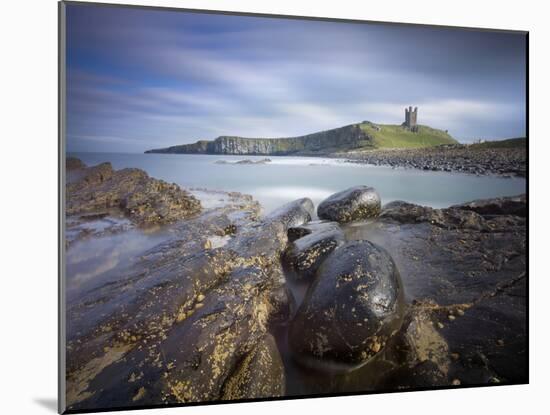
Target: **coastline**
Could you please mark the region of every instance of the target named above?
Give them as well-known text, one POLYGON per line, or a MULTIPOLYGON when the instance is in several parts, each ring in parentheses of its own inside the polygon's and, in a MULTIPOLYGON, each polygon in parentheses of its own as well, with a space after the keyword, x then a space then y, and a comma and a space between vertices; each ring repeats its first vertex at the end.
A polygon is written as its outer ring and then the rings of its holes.
MULTIPOLYGON (((526 177, 527 171, 527 147, 521 145, 497 147, 485 147, 481 145, 450 144, 430 147, 414 148, 397 148, 358 150, 347 150, 342 152, 308 151, 302 151, 285 154, 257 153, 198 153, 144 152, 148 154, 182 154, 220 156, 237 156, 243 159, 233 164, 265 164, 270 162, 269 157, 295 157, 330 158, 337 159, 352 163, 431 171, 453 172, 471 174, 479 176, 486 175, 492 175, 502 177, 526 177), (248 157, 264 157, 261 161, 252 161, 248 157)), ((219 164, 226 164, 221 160, 219 164)))
POLYGON ((505 177, 526 177, 527 171, 526 163, 527 157, 526 148, 476 148, 471 145, 453 145, 451 146, 442 146, 414 149, 385 149, 340 153, 333 153, 326 156, 337 158, 344 158, 351 163, 365 164, 435 171, 455 172, 479 175, 493 175, 505 177))
MULTIPOLYGON (((157 225, 169 231, 170 237, 139 254, 129 266, 112 272, 109 279, 81 293, 68 307, 68 399, 70 409, 141 405, 151 402, 178 403, 285 396, 307 393, 336 393, 476 384, 525 382, 526 220, 526 197, 505 197, 437 209, 401 202, 389 203, 381 207, 372 187, 345 192, 343 198, 368 196, 373 208, 347 213, 345 205, 317 210, 322 215, 335 215, 341 223, 329 220, 312 221, 314 205, 307 197, 289 203, 262 217, 259 204, 247 195, 203 190, 188 192, 154 179, 137 169, 115 171, 70 162, 78 173, 69 185, 77 189, 77 199, 69 188, 68 199, 74 206, 66 220, 91 222, 113 218, 113 233, 126 232, 130 229, 154 230, 157 225), (325 267, 342 271, 351 262, 344 258, 359 249, 376 250, 372 253, 380 259, 379 270, 393 269, 385 278, 393 278, 393 303, 380 331, 373 336, 367 329, 339 324, 340 336, 365 339, 356 353, 332 343, 334 316, 315 325, 300 326, 311 307, 315 316, 332 315, 317 307, 316 296, 333 295, 338 302, 338 289, 318 292, 312 288, 338 271, 324 272, 325 267), (95 201, 110 201, 108 211, 89 204, 91 194, 95 201), (135 202, 131 211, 120 199, 118 190, 135 202), (199 192, 212 196, 211 203, 193 201, 199 192), (312 365, 322 374, 312 379, 307 369, 312 365), (300 342, 302 338, 322 339, 321 343, 300 342), (120 228, 120 214, 130 224, 120 228), (151 196, 161 204, 152 207, 151 196)), ((371 306, 343 320, 362 321, 371 306)), ((109 234, 108 228, 85 237, 95 241, 109 234)))

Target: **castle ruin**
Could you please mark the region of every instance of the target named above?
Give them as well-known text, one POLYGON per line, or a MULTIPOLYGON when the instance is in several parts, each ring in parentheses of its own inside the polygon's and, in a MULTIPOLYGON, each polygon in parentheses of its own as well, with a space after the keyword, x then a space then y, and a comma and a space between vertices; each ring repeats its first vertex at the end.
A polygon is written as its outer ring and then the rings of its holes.
POLYGON ((402 125, 407 128, 411 131, 413 132, 417 132, 418 131, 417 120, 417 115, 418 109, 416 106, 413 111, 412 105, 408 107, 410 108, 405 108, 405 121, 402 125))

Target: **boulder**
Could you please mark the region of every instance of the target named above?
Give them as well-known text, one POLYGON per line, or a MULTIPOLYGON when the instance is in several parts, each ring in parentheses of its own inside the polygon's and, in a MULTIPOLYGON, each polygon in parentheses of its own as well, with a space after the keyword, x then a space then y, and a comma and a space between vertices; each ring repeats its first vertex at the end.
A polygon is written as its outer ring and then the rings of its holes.
POLYGON ((287 230, 292 227, 300 226, 310 221, 314 213, 314 205, 310 198, 303 198, 288 203, 276 209, 266 216, 265 221, 270 222, 280 222, 285 228, 287 230))
POLYGON ((503 226, 497 222, 503 222, 498 220, 488 221, 481 215, 472 210, 453 207, 442 209, 436 209, 400 201, 395 201, 387 204, 383 207, 379 217, 386 221, 391 221, 403 224, 412 224, 426 222, 438 227, 449 230, 454 229, 467 229, 486 232, 498 230, 503 226))
POLYGON ((366 186, 356 186, 332 195, 319 204, 317 211, 319 218, 343 223, 365 219, 377 216, 381 208, 381 202, 380 197, 374 188, 366 186))
POLYGON ((271 334, 267 334, 252 351, 245 356, 235 371, 225 382, 221 399, 229 400, 268 398, 279 397, 285 395, 285 377, 284 366, 274 338, 271 334))
POLYGON ((462 204, 451 206, 454 208, 473 211, 481 215, 513 215, 523 217, 527 217, 527 206, 526 193, 518 196, 495 198, 491 199, 477 200, 462 204))
POLYGON ((286 326, 296 309, 296 301, 292 292, 285 283, 278 288, 273 290, 270 295, 269 302, 273 309, 270 321, 271 326, 275 327, 280 326, 286 326))
POLYGON ((76 170, 86 168, 86 166, 84 162, 83 162, 79 159, 75 157, 67 157, 66 160, 66 169, 69 170, 76 170))
POLYGON ((311 280, 315 274, 317 269, 328 255, 344 243, 345 239, 343 232, 338 228, 326 228, 325 230, 317 231, 296 240, 289 244, 284 256, 285 261, 296 271, 296 278, 299 280, 311 280))
MULTIPOLYGON (((82 186, 89 186, 98 185, 106 181, 112 177, 114 173, 111 163, 106 162, 85 169, 85 173, 81 181, 82 186)), ((142 173, 145 174, 145 172, 142 173)))
POLYGON ((289 345, 298 362, 310 367, 319 368, 328 367, 350 370, 366 362, 383 349, 386 343, 399 328, 402 320, 402 308, 403 300, 400 277, 396 265, 387 251, 368 241, 351 241, 346 243, 326 259, 318 270, 316 280, 309 289, 303 302, 289 328, 289 345))
POLYGON ((124 169, 115 171, 110 163, 103 163, 95 166, 79 169, 67 184, 66 188, 67 192, 66 213, 70 215, 103 212, 110 209, 121 211, 132 221, 140 225, 163 224, 173 222, 193 216, 200 212, 201 204, 197 199, 175 184, 171 184, 160 180, 149 177, 145 171, 138 169, 124 169))
POLYGON ((433 208, 418 205, 402 201, 393 201, 384 205, 379 216, 384 219, 390 219, 400 223, 410 223, 421 222, 423 218, 427 217, 433 210, 433 208))
POLYGON ((292 242, 298 239, 315 232, 330 230, 338 230, 341 228, 337 222, 318 220, 316 221, 312 221, 303 225, 298 226, 289 228, 287 233, 289 242, 292 242))

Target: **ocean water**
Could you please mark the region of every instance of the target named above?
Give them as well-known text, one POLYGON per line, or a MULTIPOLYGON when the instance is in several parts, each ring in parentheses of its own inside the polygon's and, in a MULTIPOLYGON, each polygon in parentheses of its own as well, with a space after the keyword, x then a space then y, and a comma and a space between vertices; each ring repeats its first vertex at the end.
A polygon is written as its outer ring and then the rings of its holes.
POLYGON ((230 164, 243 159, 260 160, 267 157, 261 156, 185 155, 163 154, 78 153, 71 153, 89 165, 110 161, 115 169, 130 167, 141 168, 153 177, 176 183, 185 188, 203 188, 211 190, 236 191, 251 195, 261 203, 265 213, 289 201, 303 197, 310 197, 316 205, 331 194, 355 185, 366 185, 374 187, 379 193, 383 203, 399 200, 438 208, 482 198, 517 195, 526 191, 526 180, 522 178, 505 178, 493 176, 478 176, 459 173, 437 172, 348 163, 343 160, 312 157, 288 157, 270 156, 271 163, 250 165, 230 164), (227 164, 215 163, 222 160, 227 164))

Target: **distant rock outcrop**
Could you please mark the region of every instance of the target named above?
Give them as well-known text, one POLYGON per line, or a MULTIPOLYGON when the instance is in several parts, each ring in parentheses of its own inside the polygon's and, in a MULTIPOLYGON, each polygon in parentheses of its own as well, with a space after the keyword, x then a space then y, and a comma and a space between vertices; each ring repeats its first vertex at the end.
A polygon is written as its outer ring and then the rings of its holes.
POLYGON ((212 141, 202 140, 192 144, 179 145, 166 148, 148 150, 146 153, 202 154, 260 155, 319 154, 327 154, 336 151, 349 150, 362 147, 371 142, 371 138, 358 124, 354 124, 338 128, 302 136, 286 138, 247 138, 232 136, 221 136, 212 141))
POLYGON ((67 215, 100 214, 113 209, 121 212, 133 222, 142 225, 168 223, 187 218, 200 212, 201 208, 200 202, 194 197, 177 185, 149 177, 143 170, 130 168, 119 170, 113 170, 111 163, 106 162, 92 167, 87 167, 77 158, 68 158, 66 164, 70 173, 67 178, 66 195, 67 199, 66 206, 67 215))

